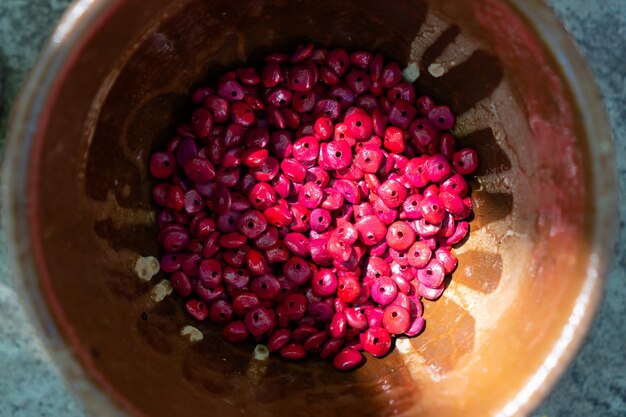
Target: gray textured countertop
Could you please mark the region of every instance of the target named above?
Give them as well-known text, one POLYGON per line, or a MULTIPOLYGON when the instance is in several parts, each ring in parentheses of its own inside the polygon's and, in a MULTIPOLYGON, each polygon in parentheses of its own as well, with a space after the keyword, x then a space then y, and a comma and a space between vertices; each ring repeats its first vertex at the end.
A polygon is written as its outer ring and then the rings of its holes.
MULTIPOLYGON (((626 210, 621 209, 619 239, 608 282, 606 295, 590 335, 580 353, 554 391, 535 413, 535 417, 622 417, 626 416, 626 328, 624 322, 626 308, 626 210)), ((84 416, 80 407, 68 393, 26 320, 9 281, 3 237, 0 232, 0 417, 84 416)), ((624 207, 626 187, 626 24, 626 0, 548 0, 566 27, 574 36, 594 73, 606 103, 615 137, 618 167, 620 175, 620 207, 624 207)), ((32 68, 37 55, 56 21, 69 4, 70 0, 0 0, 0 80, 5 81, 0 103, 0 150, 3 149, 8 112, 28 71, 32 68)))

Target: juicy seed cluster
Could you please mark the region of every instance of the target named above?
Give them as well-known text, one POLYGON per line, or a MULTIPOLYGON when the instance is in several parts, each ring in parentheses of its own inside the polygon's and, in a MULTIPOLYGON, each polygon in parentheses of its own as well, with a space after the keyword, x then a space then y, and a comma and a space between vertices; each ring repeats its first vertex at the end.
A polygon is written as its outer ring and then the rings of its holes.
POLYGON ((418 95, 413 85, 403 81, 400 64, 384 61, 382 55, 361 51, 350 54, 344 49, 324 50, 309 44, 300 46, 291 55, 276 53, 266 56, 263 68, 241 68, 225 73, 214 87, 202 87, 192 92, 191 99, 195 107, 188 124, 181 125, 165 149, 152 154, 149 165, 151 175, 159 181, 152 190, 153 199, 159 207, 157 240, 164 251, 160 264, 178 295, 186 299, 186 310, 195 321, 209 320, 223 326, 223 337, 231 343, 254 339, 288 360, 299 360, 312 353, 332 360, 338 370, 351 370, 364 362, 363 351, 380 358, 390 351, 393 338, 399 335, 417 336, 424 327, 421 298, 436 299, 444 292, 444 280, 458 265, 450 248, 467 237, 472 209, 466 177, 478 168, 478 154, 471 148, 460 149, 450 130, 455 126, 455 116, 447 105, 438 105, 431 97, 418 95))

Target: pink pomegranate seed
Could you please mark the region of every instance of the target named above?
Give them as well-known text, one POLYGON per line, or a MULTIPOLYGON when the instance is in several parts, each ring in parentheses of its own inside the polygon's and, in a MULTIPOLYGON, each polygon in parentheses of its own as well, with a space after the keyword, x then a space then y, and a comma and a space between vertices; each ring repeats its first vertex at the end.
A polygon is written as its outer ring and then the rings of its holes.
POLYGON ((415 101, 415 89, 413 85, 404 82, 400 82, 390 89, 389 90, 387 96, 391 101, 403 100, 412 103, 415 101))
POLYGON ((346 303, 352 302, 359 296, 360 292, 360 285, 357 278, 353 276, 343 276, 338 279, 337 295, 340 300, 346 303))
POLYGON ((196 282, 194 286, 194 290, 196 295, 202 300, 207 303, 210 303, 214 301, 223 297, 224 295, 224 289, 221 285, 215 288, 207 288, 203 286, 200 282, 196 282))
POLYGON ((259 338, 271 330, 274 324, 273 314, 267 309, 263 307, 256 307, 252 309, 245 315, 244 322, 248 330, 255 338, 259 338))
POLYGON ((464 175, 469 175, 473 173, 477 170, 479 161, 478 156, 476 151, 470 148, 465 148, 453 154, 452 159, 454 168, 459 174, 464 175))
POLYGON ((241 85, 237 81, 233 79, 223 79, 218 82, 217 91, 218 95, 227 100, 232 101, 239 101, 244 99, 245 92, 241 85))
POLYGON ((295 159, 301 162, 307 162, 315 160, 317 158, 319 151, 319 140, 314 136, 305 136, 295 141, 293 145, 293 155, 295 159))
POLYGON ((359 108, 355 108, 345 119, 345 123, 347 127, 347 134, 358 140, 363 140, 367 139, 371 136, 373 127, 372 126, 372 118, 366 111, 359 108))
POLYGON ((214 94, 214 90, 212 88, 208 87, 202 87, 193 91, 191 95, 191 99, 192 103, 198 105, 202 104, 205 99, 209 96, 213 94, 214 94))
POLYGON ((372 285, 371 292, 371 296, 373 300, 382 306, 385 306, 391 303, 395 298, 398 292, 397 286, 391 278, 387 277, 381 277, 372 285))
POLYGON ((283 273, 288 280, 297 285, 301 285, 307 282, 311 279, 313 275, 313 271, 308 264, 304 259, 296 256, 294 256, 286 262, 283 268, 283 273))
POLYGON ((329 337, 328 333, 325 331, 320 331, 308 337, 304 343, 304 347, 307 352, 320 352, 325 343, 329 337))
POLYGON ((442 283, 444 279, 445 275, 445 271, 443 267, 439 261, 435 259, 431 259, 429 263, 422 269, 419 269, 417 279, 424 285, 430 288, 438 288, 442 283))
POLYGON ((437 299, 445 289, 444 279, 458 264, 449 249, 467 237, 472 206, 466 176, 478 171, 478 156, 473 149, 457 149, 456 139, 447 131, 455 126, 454 112, 425 95, 416 99, 415 87, 403 81, 399 64, 362 50, 349 55, 343 48, 327 51, 308 44, 299 46, 293 54, 274 53, 266 57, 263 69, 243 67, 225 73, 214 88, 202 87, 193 91, 191 99, 196 106, 189 124, 180 125, 164 149, 151 155, 149 169, 153 178, 162 181, 152 188, 152 197, 159 208, 157 241, 165 251, 160 263, 178 295, 192 298, 185 304, 191 316, 224 326, 223 337, 231 342, 245 341, 251 336, 285 358, 299 361, 309 352, 333 358, 338 370, 350 370, 363 363, 362 349, 378 357, 386 355, 392 346, 390 334, 415 336, 425 328, 420 298, 437 299))
POLYGON ((432 144, 436 142, 440 138, 440 133, 427 119, 423 118, 419 118, 414 120, 411 124, 409 130, 415 144, 422 149, 426 149, 432 144))
POLYGON ((388 119, 389 123, 402 129, 407 129, 411 123, 418 111, 408 102, 404 100, 398 100, 393 103, 388 115, 388 119))
POLYGON ((364 308, 347 308, 344 312, 347 322, 350 327, 354 329, 361 330, 365 330, 368 326, 364 308))
POLYGON ((335 356, 342 348, 344 345, 344 341, 342 338, 338 339, 334 338, 329 340, 324 344, 320 353, 320 358, 324 359, 335 356))
POLYGON ((455 256, 451 254, 449 249, 439 248, 435 252, 435 258, 440 262, 443 267, 446 274, 451 274, 456 268, 458 262, 455 256))
POLYGON ((212 259, 205 259, 200 263, 198 272, 200 280, 203 286, 210 288, 215 288, 222 283, 222 266, 220 262, 216 260, 212 259))
POLYGON ((432 108, 428 113, 428 119, 437 129, 442 130, 449 130, 454 128, 455 122, 455 117, 453 113, 449 107, 445 105, 440 105, 432 108))
POLYGON ((327 269, 322 269, 314 273, 312 280, 312 289, 314 294, 318 296, 323 297, 329 296, 335 293, 337 289, 338 285, 337 277, 331 270, 327 269))
POLYGON ((326 60, 326 64, 330 68, 340 77, 344 75, 348 70, 350 66, 350 59, 348 54, 345 49, 340 48, 330 51, 327 55, 326 60))
POLYGON ((362 169, 366 173, 375 174, 378 170, 383 162, 384 158, 384 154, 380 148, 372 147, 363 147, 358 152, 355 159, 355 165, 362 169))
MULTIPOLYGON (((402 221, 398 221, 393 223, 389 228, 387 232, 386 239, 388 246, 398 251, 403 251, 408 249, 415 241, 416 237, 415 233, 407 222, 402 221)), ((408 258, 407 261, 408 264, 408 258)))

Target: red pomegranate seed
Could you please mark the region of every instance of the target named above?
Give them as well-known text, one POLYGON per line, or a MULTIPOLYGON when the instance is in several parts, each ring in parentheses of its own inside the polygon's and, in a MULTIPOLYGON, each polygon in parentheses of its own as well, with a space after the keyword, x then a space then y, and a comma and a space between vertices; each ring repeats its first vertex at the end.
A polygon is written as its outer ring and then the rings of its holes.
POLYGON ((185 307, 190 316, 192 316, 195 320, 200 321, 205 321, 209 314, 209 311, 205 303, 199 300, 190 299, 186 302, 185 307))
POLYGON ((222 335, 224 338, 230 342, 241 342, 246 340, 249 336, 249 332, 246 326, 242 320, 238 320, 229 323, 225 326, 222 335))
POLYGON ((347 371, 352 370, 356 368, 361 365, 364 359, 363 355, 357 350, 352 348, 346 348, 339 352, 335 357, 333 361, 333 366, 337 369, 341 371, 347 371))
POLYGON ((338 279, 337 295, 340 300, 346 303, 351 303, 359 296, 360 292, 360 285, 357 278, 353 276, 343 276, 338 279))
POLYGON ((383 327, 391 334, 400 334, 404 333, 408 330, 411 323, 409 314, 408 310, 400 306, 391 304, 384 309, 383 320, 383 327))
POLYGON ((381 327, 370 327, 364 332, 360 334, 360 340, 364 350, 376 357, 381 357, 387 354, 391 347, 391 338, 388 331, 381 327))
POLYGON ((189 123, 177 126, 177 136, 170 139, 164 150, 151 154, 148 171, 160 182, 152 188, 152 197, 159 208, 157 241, 165 251, 160 263, 177 294, 188 299, 185 306, 192 317, 224 326, 223 337, 233 342, 254 338, 287 359, 300 360, 310 351, 324 358, 335 357, 334 366, 340 370, 354 369, 364 361, 360 349, 382 357, 391 349, 391 334, 415 336, 424 328, 420 298, 437 299, 445 289, 444 278, 458 266, 450 248, 467 237, 472 206, 466 176, 478 171, 478 154, 470 148, 457 150, 456 139, 447 131, 455 126, 455 113, 426 96, 417 97, 415 86, 403 81, 400 64, 362 50, 351 54, 341 48, 329 51, 305 44, 291 54, 276 53, 266 56, 263 68, 242 67, 225 73, 214 88, 204 86, 192 92, 193 111, 189 123))
POLYGON ((277 329, 268 339, 267 345, 269 351, 272 352, 280 351, 283 347, 287 345, 291 339, 291 331, 287 329, 277 329))
POLYGON ((230 323, 234 316, 233 307, 225 300, 217 300, 211 304, 209 312, 209 317, 211 321, 215 323, 224 325, 230 323))
POLYGON ((306 352, 303 345, 299 344, 291 343, 282 348, 280 352, 281 356, 286 359, 291 360, 303 360, 306 356, 306 352))

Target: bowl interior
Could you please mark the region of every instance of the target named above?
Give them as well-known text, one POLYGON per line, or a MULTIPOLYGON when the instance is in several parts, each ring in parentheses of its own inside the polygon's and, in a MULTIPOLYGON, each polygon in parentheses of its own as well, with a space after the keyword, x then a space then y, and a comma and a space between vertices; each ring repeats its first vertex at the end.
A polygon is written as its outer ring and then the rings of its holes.
POLYGON ((528 24, 505 2, 494 0, 454 1, 248 1, 114 1, 65 65, 31 158, 35 161, 29 186, 31 231, 42 287, 56 323, 88 371, 119 403, 133 412, 156 416, 203 415, 210 409, 216 414, 358 416, 404 415, 437 416, 490 415, 504 409, 542 365, 567 322, 583 284, 589 258, 590 170, 576 109, 558 68, 528 24), (328 363, 313 359, 292 365, 272 356, 265 365, 252 360, 253 345, 231 346, 210 324, 192 324, 205 334, 201 341, 191 342, 180 331, 190 323, 177 296, 164 294, 163 274, 144 280, 152 265, 147 256, 160 256, 155 240, 155 208, 150 197, 151 181, 146 170, 148 156, 175 134, 175 126, 187 118, 191 89, 244 62, 258 63, 263 55, 274 50, 287 51, 304 40, 324 46, 371 50, 419 68, 418 90, 452 106, 458 117, 457 136, 462 144, 477 148, 481 161, 472 196, 475 212, 470 238, 456 249, 460 265, 441 300, 425 303, 426 330, 419 337, 398 342, 395 350, 384 360, 371 359, 354 373, 339 373, 328 363))

